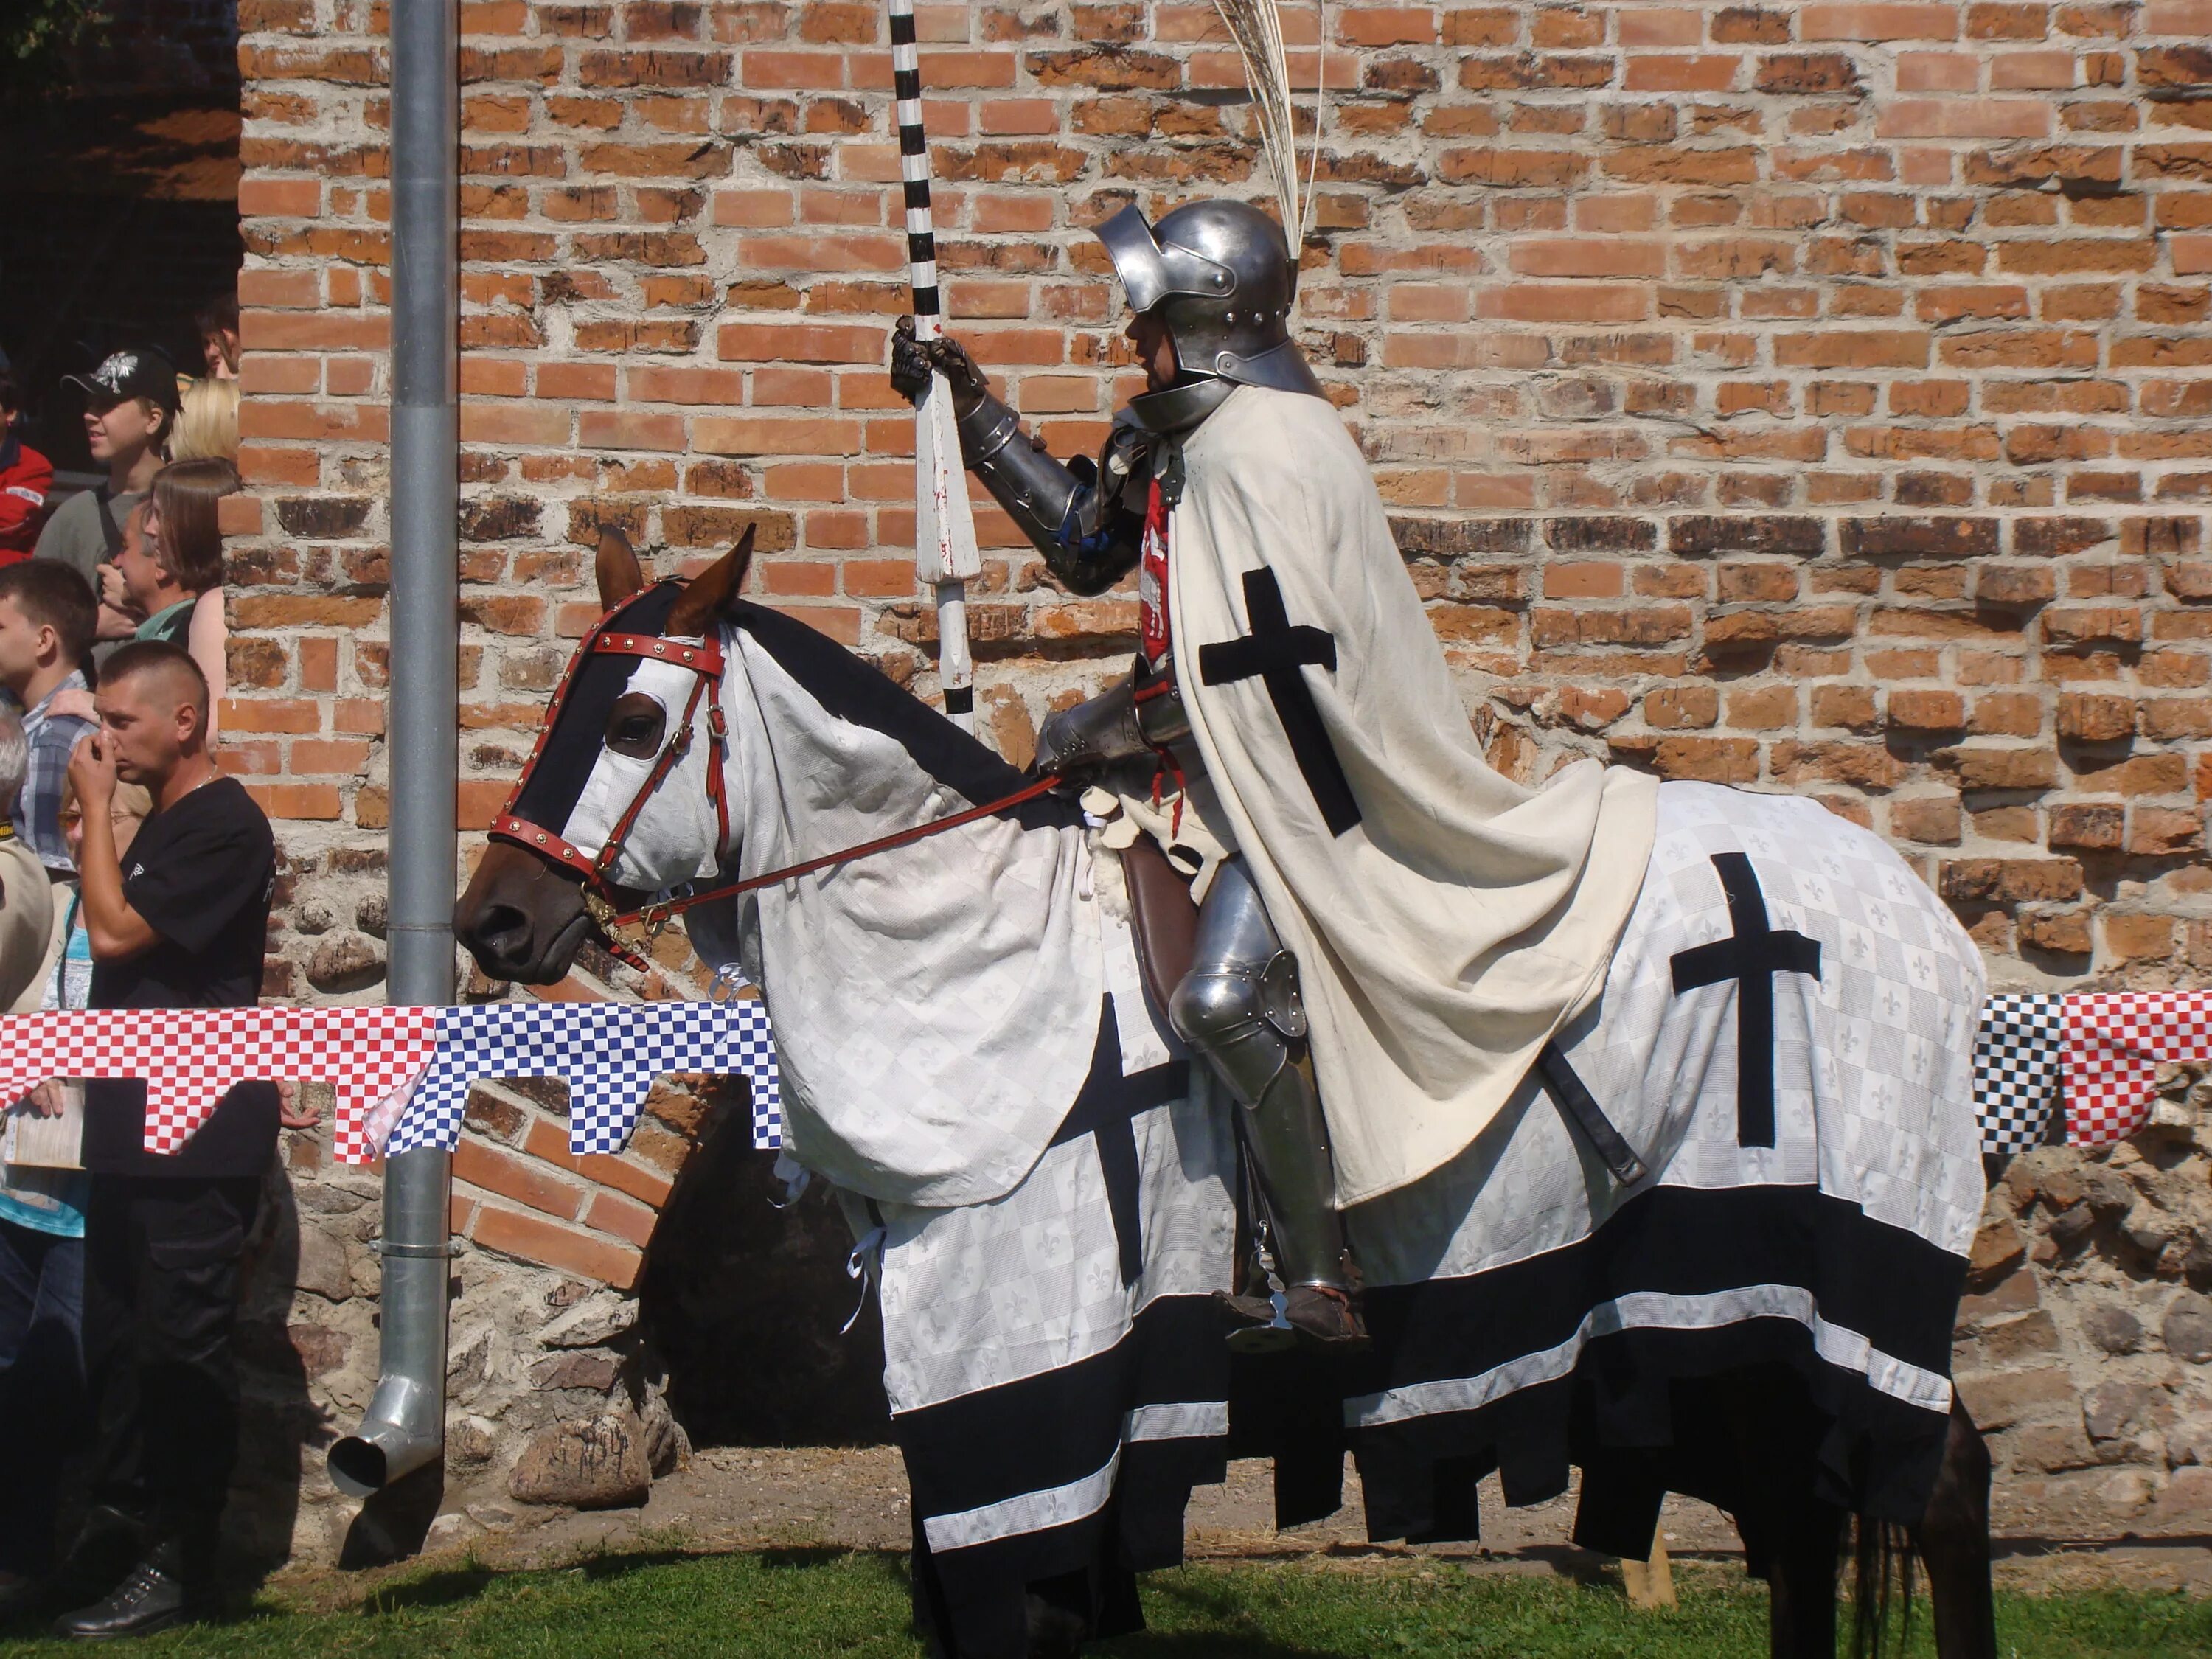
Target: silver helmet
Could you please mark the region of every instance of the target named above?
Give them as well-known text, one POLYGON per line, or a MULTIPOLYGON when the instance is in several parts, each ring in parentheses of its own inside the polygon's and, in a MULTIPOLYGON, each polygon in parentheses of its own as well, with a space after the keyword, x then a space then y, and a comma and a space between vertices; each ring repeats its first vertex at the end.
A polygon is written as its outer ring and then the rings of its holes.
POLYGON ((1195 424, 1240 383, 1323 395, 1286 325, 1298 271, 1276 221, 1245 203, 1216 199, 1191 204, 1168 213, 1154 228, 1134 204, 1125 207, 1097 228, 1134 313, 1156 313, 1173 339, 1182 378, 1174 388, 1133 398, 1131 410, 1146 427, 1163 431, 1195 424))

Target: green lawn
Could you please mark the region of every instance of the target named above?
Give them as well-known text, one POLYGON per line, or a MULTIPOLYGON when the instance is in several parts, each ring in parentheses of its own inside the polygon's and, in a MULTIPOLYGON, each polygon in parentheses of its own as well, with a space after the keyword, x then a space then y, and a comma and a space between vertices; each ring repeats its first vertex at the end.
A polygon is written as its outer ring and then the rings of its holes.
MULTIPOLYGON (((505 1573, 471 1567, 434 1569, 395 1579, 338 1611, 291 1610, 272 1595, 232 1623, 173 1632, 128 1650, 154 1655, 319 1659, 431 1655, 509 1659, 798 1659, 833 1655, 864 1659, 917 1659, 921 1649, 906 1632, 907 1597, 899 1561, 810 1552, 699 1557, 671 1554, 605 1556, 568 1569, 505 1573)), ((1613 1583, 1583 1585, 1563 1578, 1468 1574, 1448 1565, 1395 1564, 1351 1570, 1303 1565, 1192 1568, 1149 1577, 1145 1593, 1151 1632, 1108 1646, 1117 1659, 1751 1659, 1764 1653, 1764 1592, 1729 1574, 1677 1566, 1682 1606, 1662 1614, 1630 1609, 1613 1583)), ((2155 1594, 2006 1595, 1999 1608, 2006 1659, 2167 1659, 2212 1652, 2212 1602, 2155 1594)), ((61 1644, 0 1639, 0 1656, 56 1654, 61 1644)), ((1923 1607, 1913 1650, 1929 1653, 1923 1607)))

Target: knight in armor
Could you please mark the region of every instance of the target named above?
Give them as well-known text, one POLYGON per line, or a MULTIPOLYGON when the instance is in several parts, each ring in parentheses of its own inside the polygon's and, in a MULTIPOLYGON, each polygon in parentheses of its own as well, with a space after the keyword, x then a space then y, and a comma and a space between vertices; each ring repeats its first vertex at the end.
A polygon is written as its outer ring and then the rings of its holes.
POLYGON ((1406 1184, 1455 1157, 1504 1108, 1552 1033, 1593 1000, 1650 850, 1652 781, 1578 762, 1535 791, 1507 781, 1486 763, 1390 531, 1370 471, 1289 331, 1298 271, 1275 220, 1244 203, 1202 200, 1152 223, 1132 204, 1097 229, 1133 313, 1127 331, 1148 385, 1116 417, 1099 458, 1060 465, 1029 437, 964 348, 947 337, 921 343, 904 322, 893 338, 892 384, 913 398, 940 372, 950 387, 965 462, 1072 592, 1096 595, 1137 572, 1140 643, 1132 672, 1105 693, 1048 720, 1038 740, 1039 769, 1085 781, 1133 762, 1182 781, 1180 800, 1227 855, 1207 872, 1192 967, 1172 995, 1169 1018, 1237 1101, 1282 1302, 1237 1297, 1231 1304, 1259 1339, 1288 1330, 1331 1347, 1365 1340, 1343 1207, 1406 1184))

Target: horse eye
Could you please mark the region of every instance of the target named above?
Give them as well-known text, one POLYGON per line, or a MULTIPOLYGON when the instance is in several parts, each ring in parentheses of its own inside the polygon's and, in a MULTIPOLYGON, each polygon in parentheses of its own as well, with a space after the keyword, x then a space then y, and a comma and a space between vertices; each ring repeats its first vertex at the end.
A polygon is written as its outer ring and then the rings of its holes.
POLYGON ((658 752, 665 722, 665 714, 656 705, 644 708, 618 708, 611 719, 606 737, 607 747, 632 758, 650 759, 658 752))

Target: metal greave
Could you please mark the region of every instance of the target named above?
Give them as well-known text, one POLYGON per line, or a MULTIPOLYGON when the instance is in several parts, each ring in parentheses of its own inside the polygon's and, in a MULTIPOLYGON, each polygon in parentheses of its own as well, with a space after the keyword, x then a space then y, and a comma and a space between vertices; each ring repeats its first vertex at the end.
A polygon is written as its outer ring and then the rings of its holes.
POLYGON ((1297 992, 1295 959, 1283 947, 1242 859, 1232 858, 1220 865, 1200 914, 1193 966, 1171 997, 1170 1019, 1179 1035, 1205 1058, 1243 1108, 1245 1139, 1268 1212, 1277 1267, 1286 1285, 1310 1285, 1351 1290, 1349 1251, 1341 1216, 1334 1205, 1334 1169, 1318 1092, 1303 1058, 1305 1018, 1297 992))

